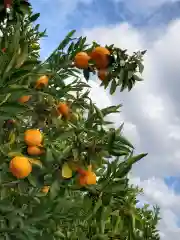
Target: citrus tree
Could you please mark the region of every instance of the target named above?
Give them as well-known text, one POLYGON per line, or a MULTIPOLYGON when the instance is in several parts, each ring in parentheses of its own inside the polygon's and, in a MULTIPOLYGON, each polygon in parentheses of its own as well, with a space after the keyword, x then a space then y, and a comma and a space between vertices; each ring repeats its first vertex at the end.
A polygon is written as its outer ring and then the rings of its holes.
POLYGON ((12 7, 19 1, 13 1, 10 9, 16 16, 13 22, 6 14, 2 21, 6 18, 6 23, 1 25, 0 50, 0 124, 1 128, 0 147, 0 239, 16 240, 65 239, 70 240, 87 239, 156 240, 160 239, 156 226, 159 219, 159 209, 155 207, 152 211, 147 205, 141 208, 137 207, 137 195, 141 193, 141 190, 129 184, 128 174, 134 164, 147 155, 145 154, 133 155, 134 146, 122 135, 123 124, 117 130, 109 120, 108 115, 119 112, 121 105, 99 109, 89 96, 89 88, 88 81, 91 74, 96 74, 102 87, 112 94, 116 91, 131 90, 137 81, 141 81, 140 75, 143 70, 142 58, 146 51, 134 53, 131 57, 123 50, 114 46, 101 46, 96 43, 88 45, 85 37, 74 38, 75 31, 70 32, 49 57, 43 63, 39 59, 39 40, 46 32, 40 33, 37 26, 32 24, 40 14, 32 14, 31 8, 26 16, 12 7), (87 81, 82 80, 82 74, 87 81))

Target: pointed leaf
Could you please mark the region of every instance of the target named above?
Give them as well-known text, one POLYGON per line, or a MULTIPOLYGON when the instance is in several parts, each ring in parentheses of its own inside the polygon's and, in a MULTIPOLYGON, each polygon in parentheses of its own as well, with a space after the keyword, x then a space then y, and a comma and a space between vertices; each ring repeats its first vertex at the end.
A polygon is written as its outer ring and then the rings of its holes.
POLYGON ((143 73, 144 69, 144 65, 139 61, 138 63, 139 71, 141 74, 143 73))
POLYGON ((112 84, 111 82, 110 94, 112 95, 116 90, 117 85, 115 80, 113 78, 112 84))
POLYGON ((134 156, 132 157, 127 160, 128 164, 132 165, 133 164, 137 162, 149 154, 146 153, 145 155, 144 153, 136 156, 134 156))
POLYGON ((90 75, 89 69, 84 69, 83 72, 84 77, 88 82, 90 75))
POLYGON ((39 18, 40 14, 41 13, 37 13, 33 15, 28 19, 32 22, 33 22, 37 20, 39 18))

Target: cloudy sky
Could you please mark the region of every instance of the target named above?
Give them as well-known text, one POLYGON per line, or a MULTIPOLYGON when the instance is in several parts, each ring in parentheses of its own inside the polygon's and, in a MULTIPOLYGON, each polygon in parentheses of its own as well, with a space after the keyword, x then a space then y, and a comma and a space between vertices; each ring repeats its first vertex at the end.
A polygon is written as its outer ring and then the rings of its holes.
POLYGON ((141 200, 152 204, 158 204, 161 208, 161 215, 162 219, 159 226, 162 240, 179 239, 180 229, 180 115, 180 109, 179 105, 180 99, 180 49, 179 45, 180 41, 180 1, 174 0, 85 0, 31 0, 35 11, 42 13, 39 20, 42 29, 47 28, 48 38, 44 39, 41 44, 41 55, 43 59, 53 50, 68 31, 76 28, 78 35, 82 34, 88 36, 88 41, 95 40, 101 43, 114 44, 119 47, 126 48, 131 52, 138 50, 148 49, 144 62, 145 66, 144 77, 145 81, 136 85, 136 87, 129 93, 116 93, 112 98, 98 86, 98 79, 92 79, 91 83, 92 89, 91 95, 100 107, 121 103, 123 104, 122 113, 114 117, 117 126, 123 121, 125 121, 125 132, 136 148, 136 152, 149 152, 148 156, 133 168, 133 181, 144 188, 144 196, 141 200))

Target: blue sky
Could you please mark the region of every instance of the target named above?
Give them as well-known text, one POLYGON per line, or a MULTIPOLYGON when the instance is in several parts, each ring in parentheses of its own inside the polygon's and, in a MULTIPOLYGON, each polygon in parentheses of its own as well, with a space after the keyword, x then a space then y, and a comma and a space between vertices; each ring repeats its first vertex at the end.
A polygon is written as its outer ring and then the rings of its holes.
POLYGON ((159 227, 160 228, 163 240, 178 239, 180 232, 180 160, 180 114, 179 105, 180 99, 179 94, 180 84, 179 80, 180 70, 179 66, 180 60, 180 48, 174 46, 179 46, 180 38, 178 33, 180 28, 180 1, 176 0, 153 0, 149 1, 139 0, 56 0, 52 2, 48 0, 31 0, 34 11, 42 13, 38 21, 41 25, 42 30, 47 29, 48 37, 41 42, 41 54, 42 58, 47 57, 52 50, 56 47, 66 34, 73 29, 77 29, 77 34, 82 34, 88 37, 89 41, 96 40, 103 44, 109 44, 113 43, 117 46, 129 49, 130 52, 147 49, 148 51, 145 60, 145 70, 144 77, 145 81, 137 86, 131 93, 116 94, 112 98, 99 87, 97 80, 91 82, 92 90, 91 94, 94 101, 100 102, 100 107, 104 107, 105 105, 123 103, 124 106, 121 114, 113 118, 117 125, 122 121, 125 121, 125 132, 135 146, 137 151, 149 153, 148 157, 140 163, 135 166, 132 173, 132 180, 145 190, 144 196, 141 201, 157 204, 161 207, 161 212, 162 220, 159 227))
POLYGON ((140 0, 134 1, 136 0, 119 1, 121 0, 89 0, 85 1, 81 0, 68 1, 60 0, 54 0, 53 4, 47 0, 38 0, 40 1, 31 0, 35 12, 41 12, 40 24, 41 22, 41 29, 47 29, 48 36, 49 36, 48 40, 45 39, 42 44, 43 44, 42 56, 45 57, 47 49, 50 50, 54 48, 65 35, 69 31, 73 29, 79 30, 84 29, 91 28, 101 26, 109 26, 117 24, 124 22, 129 22, 132 26, 136 26, 140 28, 146 28, 150 26, 156 27, 156 25, 168 23, 172 19, 177 17, 180 11, 180 5, 176 6, 176 3, 169 8, 169 1, 159 1, 163 4, 158 4, 153 0, 154 4, 150 4, 147 9, 146 5, 140 0))

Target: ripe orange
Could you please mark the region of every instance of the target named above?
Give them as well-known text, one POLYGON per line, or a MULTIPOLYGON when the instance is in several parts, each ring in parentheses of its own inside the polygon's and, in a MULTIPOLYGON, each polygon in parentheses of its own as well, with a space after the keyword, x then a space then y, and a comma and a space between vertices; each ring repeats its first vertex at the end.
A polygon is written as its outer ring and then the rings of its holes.
POLYGON ((85 69, 88 68, 88 63, 90 59, 89 55, 85 52, 80 52, 76 54, 74 61, 76 67, 81 69, 85 69))
POLYGON ((96 174, 93 172, 88 172, 88 175, 86 177, 86 181, 87 185, 95 185, 96 183, 96 174))
POLYGON ((13 175, 14 176, 19 179, 21 179, 27 177, 32 171, 32 166, 28 159, 28 158, 20 156, 17 156, 13 158, 10 162, 9 166, 10 170, 13 175))
POLYGON ((23 96, 17 100, 21 103, 25 103, 29 101, 31 97, 30 95, 26 95, 28 96, 23 96))
POLYGON ((40 146, 43 139, 43 136, 41 132, 37 129, 28 129, 30 130, 26 130, 24 136, 24 140, 27 145, 32 146, 40 146))
POLYGON ((68 116, 70 112, 70 110, 67 104, 65 103, 59 103, 58 107, 57 108, 59 113, 63 115, 64 117, 68 117, 68 116))
POLYGON ((43 87, 48 85, 49 80, 48 76, 44 75, 45 76, 41 76, 36 82, 35 88, 40 89, 43 87))
POLYGON ((96 67, 100 69, 105 68, 107 67, 109 63, 108 56, 110 55, 110 51, 107 48, 103 47, 96 47, 91 53, 90 55, 92 60, 94 60, 96 65, 96 67))
POLYGON ((28 146, 27 151, 28 154, 33 156, 37 155, 35 156, 40 155, 44 152, 44 151, 38 147, 36 146, 28 146))
POLYGON ((92 166, 90 166, 92 165, 88 166, 88 170, 87 171, 79 168, 78 171, 80 175, 78 181, 79 179, 79 183, 81 186, 86 185, 95 185, 96 183, 96 175, 92 170, 92 166))
POLYGON ((41 190, 41 192, 46 193, 48 193, 50 188, 50 186, 44 186, 41 190))
POLYGON ((98 72, 98 78, 103 81, 105 80, 108 74, 107 70, 103 69, 100 69, 98 72))
POLYGON ((79 175, 78 181, 79 185, 83 186, 87 184, 87 177, 85 175, 81 175, 80 177, 79 175))

